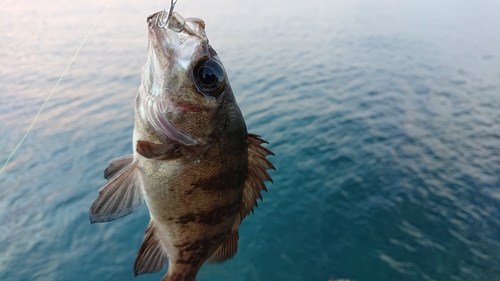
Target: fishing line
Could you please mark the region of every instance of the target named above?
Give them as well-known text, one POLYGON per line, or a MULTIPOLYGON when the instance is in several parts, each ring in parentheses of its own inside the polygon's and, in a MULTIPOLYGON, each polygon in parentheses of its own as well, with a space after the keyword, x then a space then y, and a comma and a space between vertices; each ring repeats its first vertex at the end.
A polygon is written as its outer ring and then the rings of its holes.
POLYGON ((90 35, 102 17, 105 12, 111 4, 112 0, 110 0, 106 6, 103 10, 94 24, 81 43, 73 57, 59 78, 54 87, 48 96, 45 100, 38 112, 35 116, 33 120, 28 129, 20 141, 9 156, 3 166, 0 170, 0 174, 1 174, 15 153, 19 148, 26 138, 30 132, 45 106, 52 96, 63 78, 78 55, 83 46, 90 35))

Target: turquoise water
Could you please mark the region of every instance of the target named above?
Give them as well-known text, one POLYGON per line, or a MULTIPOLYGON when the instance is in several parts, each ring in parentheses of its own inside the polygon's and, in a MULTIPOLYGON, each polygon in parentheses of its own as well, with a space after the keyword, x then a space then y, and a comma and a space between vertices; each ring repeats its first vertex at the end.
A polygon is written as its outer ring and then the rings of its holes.
MULTIPOLYGON (((272 173, 273 181, 258 208, 241 225, 239 251, 233 259, 223 264, 203 265, 197 280, 313 280, 348 279, 360 281, 401 280, 500 280, 500 2, 496 1, 367 1, 283 1, 178 1, 176 10, 185 17, 195 16, 205 19, 208 37, 223 61, 250 132, 264 136, 277 156, 271 158, 278 170, 272 173)), ((119 0, 113 1, 27 138, 0 177, 0 280, 160 280, 165 272, 133 277, 133 263, 149 218, 145 205, 127 217, 106 224, 89 224, 88 210, 104 181, 103 172, 110 159, 132 152, 133 103, 146 55, 147 40, 145 17, 168 6, 168 2, 119 0)), ((79 45, 107 3, 103 1, 55 1, 6 0, 0 10, 0 160, 3 164, 22 136, 79 45)))

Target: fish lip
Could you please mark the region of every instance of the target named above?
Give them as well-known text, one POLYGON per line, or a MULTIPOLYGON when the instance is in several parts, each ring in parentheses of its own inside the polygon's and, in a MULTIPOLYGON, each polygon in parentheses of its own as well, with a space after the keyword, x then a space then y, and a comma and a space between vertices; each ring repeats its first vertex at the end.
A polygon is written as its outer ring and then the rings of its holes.
POLYGON ((163 66, 170 64, 180 63, 184 69, 188 69, 193 62, 197 61, 203 57, 209 56, 209 41, 206 35, 204 21, 198 18, 189 18, 185 19, 179 14, 175 12, 171 15, 168 22, 165 27, 158 26, 158 19, 163 16, 163 11, 150 15, 147 20, 148 24, 149 42, 150 47, 159 58, 163 66))
POLYGON ((184 33, 189 34, 187 35, 198 37, 202 41, 206 41, 208 44, 208 39, 205 32, 205 24, 203 20, 199 18, 186 18, 186 19, 176 12, 173 12, 166 25, 164 26, 158 26, 159 19, 164 15, 164 11, 160 11, 147 17, 147 21, 150 31, 154 31, 169 30, 179 34, 184 33))

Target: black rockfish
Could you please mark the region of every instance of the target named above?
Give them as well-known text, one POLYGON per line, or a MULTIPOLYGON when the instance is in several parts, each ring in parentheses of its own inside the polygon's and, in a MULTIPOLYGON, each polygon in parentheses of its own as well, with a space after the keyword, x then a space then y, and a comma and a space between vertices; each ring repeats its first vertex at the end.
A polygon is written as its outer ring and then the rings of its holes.
POLYGON ((169 266, 163 281, 193 281, 204 261, 221 262, 232 257, 237 252, 238 228, 242 220, 252 211, 265 188, 264 181, 271 179, 266 170, 275 168, 265 157, 273 153, 262 146, 266 142, 255 135, 247 133, 246 125, 234 97, 222 63, 206 37, 203 20, 196 18, 183 19, 178 13, 168 13, 167 22, 163 18, 166 12, 159 12, 148 17, 149 44, 147 61, 142 71, 142 80, 135 106, 135 125, 133 137, 133 154, 113 160, 105 172, 105 177, 110 180, 100 189, 98 197, 90 208, 90 222, 106 222, 128 215, 145 200, 151 217, 134 265, 134 274, 157 272, 165 266, 168 256, 169 266))

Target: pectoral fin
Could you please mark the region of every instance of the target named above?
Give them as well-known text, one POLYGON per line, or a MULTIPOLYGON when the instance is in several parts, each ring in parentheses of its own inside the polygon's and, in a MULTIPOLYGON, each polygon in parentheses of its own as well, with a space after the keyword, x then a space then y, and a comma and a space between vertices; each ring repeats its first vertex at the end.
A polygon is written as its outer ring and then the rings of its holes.
POLYGON ((143 200, 142 192, 140 184, 139 176, 136 169, 136 163, 134 160, 124 168, 117 172, 109 173, 114 175, 99 191, 99 195, 90 208, 90 223, 111 221, 115 219, 120 218, 129 214, 135 209, 142 204, 143 200))
POLYGON ((162 144, 158 144, 146 141, 137 141, 136 151, 141 155, 149 159, 162 160, 169 160, 177 158, 181 156, 180 150, 175 144, 171 143, 162 144))
POLYGON ((104 172, 105 178, 109 180, 112 177, 119 171, 131 163, 132 163, 133 159, 133 154, 129 154, 112 160, 111 161, 109 165, 104 172))
POLYGON ((137 255, 134 265, 134 272, 136 276, 141 274, 148 273, 158 272, 165 266, 167 257, 168 255, 159 241, 156 234, 157 230, 155 225, 153 221, 150 221, 145 232, 142 243, 137 255))
POLYGON ((247 177, 244 186, 242 202, 240 206, 239 216, 240 222, 251 212, 253 212, 253 208, 258 205, 257 200, 258 198, 262 200, 261 190, 267 191, 264 181, 268 180, 272 182, 272 179, 267 172, 268 169, 276 169, 266 158, 266 156, 275 154, 260 144, 268 143, 257 135, 249 134, 248 139, 248 166, 247 177))

